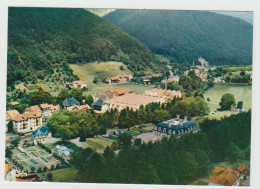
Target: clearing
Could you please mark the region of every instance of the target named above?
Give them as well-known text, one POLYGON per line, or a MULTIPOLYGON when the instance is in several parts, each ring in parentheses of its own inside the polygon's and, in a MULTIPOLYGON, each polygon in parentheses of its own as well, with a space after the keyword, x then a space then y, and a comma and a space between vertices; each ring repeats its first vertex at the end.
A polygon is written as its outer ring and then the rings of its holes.
POLYGON ((40 174, 40 176, 46 179, 47 179, 47 175, 48 173, 52 173, 53 175, 53 181, 58 182, 77 182, 76 179, 77 169, 70 167, 69 168, 59 169, 51 171, 45 172, 40 174))
POLYGON ((107 146, 111 146, 111 145, 113 141, 108 140, 99 138, 88 138, 87 137, 86 142, 82 142, 82 143, 85 147, 89 147, 95 150, 104 150, 107 146))
POLYGON ((132 73, 122 62, 101 62, 99 63, 90 63, 82 65, 70 64, 70 68, 73 70, 73 74, 78 76, 80 80, 86 82, 89 87, 96 84, 93 84, 93 81, 95 77, 99 78, 102 82, 105 78, 119 75, 129 73, 133 74, 132 73), (120 68, 122 65, 124 69, 122 71, 120 68))
POLYGON ((228 111, 217 111, 218 108, 220 108, 219 103, 223 94, 230 93, 234 95, 237 104, 238 101, 243 101, 243 107, 247 110, 251 109, 252 97, 252 86, 247 86, 231 85, 227 85, 217 84, 213 86, 215 87, 210 88, 206 91, 204 95, 205 99, 210 98, 210 100, 211 101, 207 102, 209 107, 210 112, 212 111, 216 111, 216 113, 208 115, 209 118, 214 118, 219 119, 224 116, 227 116, 231 114, 234 114, 234 112, 228 111))

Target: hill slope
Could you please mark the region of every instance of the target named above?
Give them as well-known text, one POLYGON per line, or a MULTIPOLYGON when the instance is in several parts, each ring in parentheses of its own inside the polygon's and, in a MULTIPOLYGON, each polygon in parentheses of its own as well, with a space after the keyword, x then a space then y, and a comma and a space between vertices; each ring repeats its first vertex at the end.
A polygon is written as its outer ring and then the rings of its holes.
POLYGON ((117 10, 105 16, 104 18, 109 20, 116 25, 148 46, 150 49, 158 54, 164 55, 172 57, 172 61, 191 63, 193 59, 196 60, 200 56, 204 58, 209 62, 216 65, 229 64, 252 64, 252 42, 253 30, 252 25, 240 19, 218 14, 213 12, 201 11, 184 11, 162 10, 117 10))
MULTIPOLYGON (((161 69, 155 62, 159 62, 155 55, 146 47, 138 41, 121 30, 109 22, 83 9, 44 8, 9 8, 8 29, 8 85, 12 85, 17 81, 22 81, 35 82, 39 79, 43 79, 50 76, 58 71, 60 76, 64 76, 62 80, 73 80, 72 71, 67 64, 83 64, 95 61, 120 61, 127 65, 128 68, 135 73, 139 71, 157 71, 161 69)), ((58 80, 61 78, 55 78, 58 80)))

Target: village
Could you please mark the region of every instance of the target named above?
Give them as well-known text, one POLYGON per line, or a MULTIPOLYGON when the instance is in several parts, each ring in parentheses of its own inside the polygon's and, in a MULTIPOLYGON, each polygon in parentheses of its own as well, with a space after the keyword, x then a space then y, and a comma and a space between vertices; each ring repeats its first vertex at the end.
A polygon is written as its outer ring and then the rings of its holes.
MULTIPOLYGON (((188 76, 191 72, 205 85, 224 85, 226 82, 231 83, 223 73, 213 73, 215 69, 210 68, 208 62, 201 58, 199 58, 200 65, 192 65, 181 74, 175 74, 180 70, 169 65, 168 75, 160 81, 160 85, 144 91, 144 93, 137 92, 130 88, 119 87, 108 90, 104 93, 96 93, 90 97, 92 98, 92 104, 87 104, 85 100, 79 101, 73 96, 63 99, 61 104, 52 104, 44 103, 27 107, 24 112, 21 113, 15 108, 19 106, 19 100, 8 102, 9 106, 6 112, 6 152, 5 179, 9 181, 45 181, 52 180, 53 175, 50 173, 44 176, 44 172, 69 168, 71 155, 79 148, 86 148, 90 147, 100 153, 104 153, 104 149, 108 146, 112 147, 117 154, 121 149, 117 147, 120 139, 120 135, 124 134, 130 136, 131 144, 138 140, 143 143, 155 142, 171 136, 178 138, 187 133, 196 133, 200 131, 199 122, 202 116, 177 115, 164 120, 158 119, 157 123, 149 123, 139 124, 126 128, 109 128, 104 133, 96 134, 93 138, 88 138, 82 141, 80 137, 68 140, 64 143, 64 139, 53 136, 53 131, 48 125, 48 120, 52 118, 57 112, 65 110, 71 112, 90 112, 94 115, 98 116, 114 110, 119 112, 127 110, 133 111, 137 111, 151 104, 158 104, 165 106, 173 101, 177 99, 181 99, 189 94, 184 90, 174 90, 171 86, 178 86, 181 76, 188 76), (11 126, 13 132, 9 132, 11 126)), ((240 164, 235 167, 220 167, 216 166, 206 183, 210 185, 229 185, 237 186, 247 182, 249 175, 248 167, 244 164, 240 164)), ((119 86, 123 83, 131 83, 134 78, 133 74, 118 75, 106 78, 103 83, 107 85, 119 86)), ((76 89, 84 91, 88 91, 88 84, 84 81, 77 80, 70 82, 64 81, 63 85, 65 89, 70 90, 76 89)), ((151 78, 144 78, 140 85, 145 86, 153 86, 151 78)), ((242 107, 237 107, 233 106, 232 114, 247 111, 242 107)), ((214 116, 216 111, 210 111, 210 116, 214 116)), ((252 78, 250 75, 250 83, 252 78)))

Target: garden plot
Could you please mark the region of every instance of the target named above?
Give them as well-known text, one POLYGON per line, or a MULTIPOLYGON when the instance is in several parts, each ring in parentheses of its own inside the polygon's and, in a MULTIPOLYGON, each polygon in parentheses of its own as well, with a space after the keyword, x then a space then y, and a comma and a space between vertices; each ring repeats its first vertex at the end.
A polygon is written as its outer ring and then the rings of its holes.
POLYGON ((42 168, 42 170, 45 166, 49 169, 50 169, 52 165, 56 167, 57 164, 61 164, 60 160, 57 159, 52 156, 53 155, 49 153, 44 150, 38 146, 31 146, 29 147, 24 147, 23 150, 25 152, 22 152, 16 149, 13 150, 13 156, 17 161, 18 163, 23 165, 24 169, 30 172, 32 167, 34 167, 36 171, 40 168, 42 168))

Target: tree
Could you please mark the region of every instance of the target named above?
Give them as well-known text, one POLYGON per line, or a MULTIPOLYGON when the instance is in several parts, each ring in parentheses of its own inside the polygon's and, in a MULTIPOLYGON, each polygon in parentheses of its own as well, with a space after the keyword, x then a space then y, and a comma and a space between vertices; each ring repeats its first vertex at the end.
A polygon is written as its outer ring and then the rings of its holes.
POLYGON ((40 166, 38 169, 38 173, 41 173, 42 172, 42 168, 40 166))
POLYGON ((43 171, 46 172, 47 171, 47 167, 45 166, 44 165, 43 171))
POLYGON ((13 125, 13 121, 11 119, 8 123, 7 128, 8 126, 8 132, 13 132, 14 130, 13 125))
POLYGON ((12 152, 10 148, 8 146, 5 151, 5 157, 12 158, 12 152))
POLYGON ((226 155, 228 158, 230 162, 236 162, 238 158, 239 154, 239 148, 232 142, 230 142, 227 147, 226 152, 227 155, 226 155))
POLYGON ((131 142, 132 136, 130 136, 130 135, 126 133, 121 133, 123 134, 119 135, 118 140, 119 145, 126 146, 131 145, 131 142))
POLYGON ((87 105, 92 106, 94 100, 93 99, 92 95, 89 95, 85 97, 85 104, 89 104, 87 105))
POLYGON ((11 144, 15 147, 19 146, 18 145, 20 140, 19 139, 15 139, 11 141, 11 144))
POLYGON ((100 80, 98 77, 94 77, 93 82, 94 83, 96 84, 101 81, 100 80))
POLYGON ((54 99, 51 95, 51 94, 45 91, 40 87, 32 94, 30 101, 30 105, 36 105, 44 103, 52 104, 54 100, 54 99))
POLYGON ((104 154, 103 155, 107 162, 111 162, 115 157, 115 152, 108 146, 107 146, 104 151, 104 154))
POLYGON ((113 141, 111 145, 111 148, 114 150, 118 149, 118 142, 117 141, 113 141))
POLYGON ((51 170, 53 170, 55 168, 54 165, 51 165, 51 170))
POLYGON ((241 71, 240 74, 240 76, 245 76, 245 71, 241 71))
POLYGON ((219 104, 220 105, 222 110, 231 110, 232 107, 235 106, 236 102, 235 104, 235 100, 234 95, 233 95, 229 93, 223 95, 219 104))
POLYGON ((76 100, 80 102, 81 105, 82 103, 83 97, 83 93, 82 89, 77 88, 73 88, 70 93, 70 96, 74 97, 76 100))
POLYGON ((139 146, 142 144, 142 140, 140 138, 136 138, 134 141, 134 145, 139 146))
POLYGON ((31 167, 31 172, 35 172, 35 167, 31 167))
POLYGON ((122 64, 120 67, 120 70, 125 70, 124 66, 122 64))
POLYGON ((61 105, 64 100, 69 97, 69 91, 66 89, 64 88, 60 90, 56 98, 57 98, 57 104, 60 104, 61 105))
POLYGON ((50 181, 54 180, 53 179, 53 174, 51 172, 47 174, 47 179, 50 181))
POLYGON ((242 109, 243 107, 243 101, 239 101, 237 104, 237 108, 242 109))

